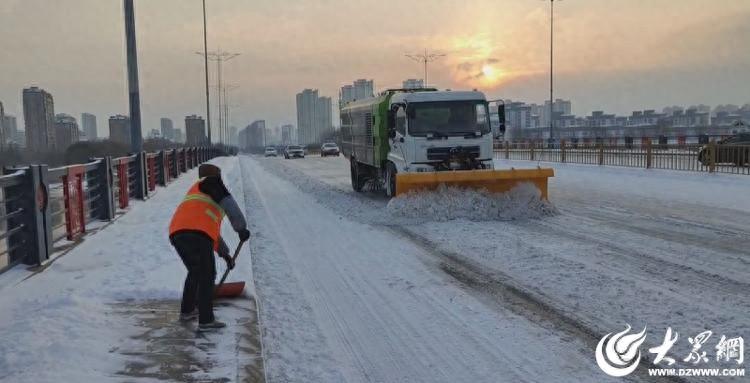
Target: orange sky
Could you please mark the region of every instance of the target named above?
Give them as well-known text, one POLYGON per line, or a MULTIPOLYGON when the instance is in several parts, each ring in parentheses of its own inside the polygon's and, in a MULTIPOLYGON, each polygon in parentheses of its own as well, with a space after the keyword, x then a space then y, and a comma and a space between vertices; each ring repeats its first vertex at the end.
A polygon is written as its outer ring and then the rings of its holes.
MULTIPOLYGON (((491 96, 541 102, 548 96, 549 36, 549 3, 533 0, 502 0, 319 1, 209 0, 209 45, 242 53, 225 67, 227 81, 239 86, 232 94, 232 123, 241 127, 256 119, 267 119, 270 126, 288 122, 295 123, 294 94, 304 88, 319 88, 321 93, 336 97, 338 87, 357 78, 373 78, 378 89, 396 86, 405 78, 422 77, 422 66, 403 56, 427 48, 447 54, 430 65, 430 82, 444 89, 478 88, 491 96)), ((568 0, 556 3, 555 42, 556 96, 573 100, 574 113, 585 114, 597 108, 626 114, 633 110, 677 104, 750 103, 750 48, 750 1, 740 0, 568 0)), ((121 0, 3 0, 0 4, 0 34, 4 51, 0 58, 0 98, 9 114, 21 115, 20 100, 21 89, 34 83, 53 93, 57 111, 78 115, 85 110, 97 113, 101 125, 108 115, 127 112, 121 0)), ((200 0, 136 0, 143 123, 144 131, 157 126, 160 116, 172 117, 180 127, 184 116, 193 113, 204 114, 202 59, 193 53, 202 48, 200 0)))

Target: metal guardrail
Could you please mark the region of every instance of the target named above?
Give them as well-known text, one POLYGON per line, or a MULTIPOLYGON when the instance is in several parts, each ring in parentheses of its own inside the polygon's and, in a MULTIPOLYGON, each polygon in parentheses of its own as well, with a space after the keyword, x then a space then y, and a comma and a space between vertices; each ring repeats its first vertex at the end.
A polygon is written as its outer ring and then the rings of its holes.
POLYGON ((24 181, 25 169, 9 170, 7 175, 0 176, 0 272, 1 272, 19 263, 22 260, 17 255, 17 250, 24 245, 24 239, 22 236, 24 228, 24 224, 15 224, 14 221, 20 216, 24 214, 27 208, 20 203, 21 197, 12 190, 21 187, 24 181))
POLYGON ((593 144, 563 143, 551 145, 540 143, 505 143, 495 144, 495 157, 500 159, 523 160, 599 165, 633 167, 673 170, 726 173, 750 175, 750 145, 725 145, 712 142, 704 145, 696 144, 654 144, 646 142, 639 145, 627 144, 612 145, 608 144, 593 144))
POLYGON ((157 191, 157 185, 165 186, 179 175, 221 154, 220 149, 204 147, 194 147, 166 150, 155 153, 140 153, 118 158, 109 157, 94 159, 88 163, 52 168, 42 165, 3 169, 5 175, 0 176, 0 273, 20 263, 35 265, 44 262, 59 248, 55 245, 70 243, 79 239, 95 221, 105 222, 114 219, 116 214, 126 212, 131 199, 144 199, 157 191))

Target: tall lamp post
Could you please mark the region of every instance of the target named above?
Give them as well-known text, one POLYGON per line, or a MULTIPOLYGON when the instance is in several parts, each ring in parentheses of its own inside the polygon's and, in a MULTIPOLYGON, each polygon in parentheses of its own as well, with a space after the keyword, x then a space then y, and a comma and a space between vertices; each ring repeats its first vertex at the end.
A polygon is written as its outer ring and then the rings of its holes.
POLYGON ((222 120, 223 116, 222 97, 222 89, 223 85, 222 78, 222 63, 232 59, 240 55, 239 53, 234 53, 223 51, 220 49, 214 52, 196 52, 196 54, 204 56, 206 62, 209 60, 217 62, 217 101, 218 125, 220 140, 223 144, 223 136, 222 127, 224 126, 222 120))
POLYGON ((203 53, 204 59, 205 85, 206 107, 207 136, 209 145, 211 144, 211 128, 210 107, 209 84, 208 60, 207 43, 207 33, 206 10, 206 4, 205 0, 202 1, 203 9, 203 29, 204 49, 203 53))
MULTIPOLYGON (((550 145, 554 140, 554 134, 553 130, 554 122, 554 113, 553 82, 553 38, 554 4, 555 0, 550 0, 550 81, 549 88, 550 92, 549 121, 549 139, 550 145)), ((557 0, 558 2, 563 0, 557 0)))
POLYGON ((146 187, 146 178, 144 169, 145 155, 142 151, 141 114, 140 109, 137 57, 135 21, 133 0, 124 0, 125 31, 126 37, 126 49, 129 96, 129 117, 131 136, 131 151, 136 154, 136 173, 134 189, 136 198, 142 199, 146 197, 148 193, 146 187))
POLYGON ((136 39, 134 9, 133 0, 124 0, 125 29, 126 39, 127 70, 128 74, 129 102, 129 112, 131 136, 131 150, 136 153, 142 150, 141 118, 140 111, 139 90, 137 57, 136 39))
POLYGON ((441 57, 445 57, 445 54, 437 53, 428 53, 426 48, 423 55, 422 53, 416 54, 406 54, 405 56, 413 60, 424 64, 424 87, 428 87, 427 70, 427 65, 428 63, 436 60, 441 57))

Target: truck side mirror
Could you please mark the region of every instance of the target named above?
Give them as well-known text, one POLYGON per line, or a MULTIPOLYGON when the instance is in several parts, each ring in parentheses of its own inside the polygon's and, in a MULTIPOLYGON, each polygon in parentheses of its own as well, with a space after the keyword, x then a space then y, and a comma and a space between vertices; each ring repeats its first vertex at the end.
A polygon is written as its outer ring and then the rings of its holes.
POLYGON ((392 139, 396 137, 396 116, 399 106, 394 104, 387 112, 387 133, 389 138, 392 139))
POLYGON ((395 129, 395 120, 396 110, 394 109, 389 109, 387 113, 387 127, 389 131, 395 129))
POLYGON ((506 130, 505 119, 505 107, 504 103, 500 103, 498 106, 498 116, 499 122, 498 129, 499 133, 504 134, 506 130))

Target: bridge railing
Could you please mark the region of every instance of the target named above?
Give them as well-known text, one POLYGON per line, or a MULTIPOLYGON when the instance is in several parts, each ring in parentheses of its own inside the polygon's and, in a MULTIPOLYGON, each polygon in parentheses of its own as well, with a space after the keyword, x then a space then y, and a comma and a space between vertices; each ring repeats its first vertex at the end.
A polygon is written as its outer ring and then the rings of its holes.
POLYGON ((146 199, 158 190, 157 186, 166 186, 181 174, 223 153, 218 149, 206 147, 192 147, 166 150, 150 153, 143 152, 118 158, 106 157, 93 159, 88 163, 49 168, 45 165, 5 168, 0 178, 0 273, 20 263, 36 266, 49 259, 56 251, 75 244, 90 230, 127 212, 132 199, 146 199))
POLYGON ((537 142, 526 142, 514 143, 504 142, 495 144, 495 158, 501 159, 616 166, 704 172, 713 172, 750 175, 750 145, 720 144, 712 141, 706 144, 678 144, 652 143, 650 139, 637 143, 633 142, 624 144, 563 142, 552 144, 537 142))

